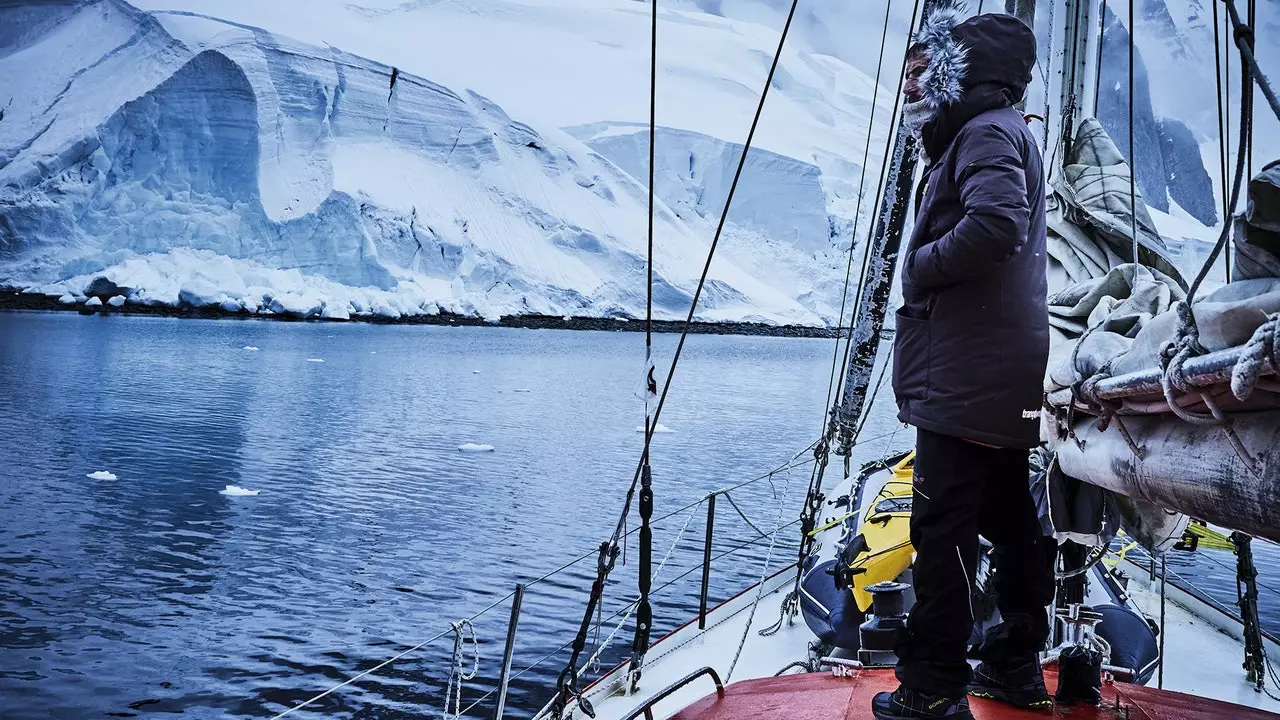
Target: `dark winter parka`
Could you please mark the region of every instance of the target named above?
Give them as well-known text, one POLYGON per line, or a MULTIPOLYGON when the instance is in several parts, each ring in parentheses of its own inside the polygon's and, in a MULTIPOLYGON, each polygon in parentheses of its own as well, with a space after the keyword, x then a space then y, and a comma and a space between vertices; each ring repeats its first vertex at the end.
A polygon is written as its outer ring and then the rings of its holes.
POLYGON ((926 97, 937 104, 938 112, 920 131, 924 153, 931 161, 917 196, 917 217, 902 270, 903 305, 897 315, 893 381, 902 422, 939 433, 1002 447, 1025 448, 1038 444, 1042 383, 1048 355, 1048 330, 1045 240, 1045 188, 1040 152, 1020 113, 1011 106, 1023 98, 1035 61, 1035 37, 1023 23, 1008 15, 981 15, 962 22, 958 10, 942 9, 934 13, 917 38, 929 51, 930 63, 919 80, 926 97))

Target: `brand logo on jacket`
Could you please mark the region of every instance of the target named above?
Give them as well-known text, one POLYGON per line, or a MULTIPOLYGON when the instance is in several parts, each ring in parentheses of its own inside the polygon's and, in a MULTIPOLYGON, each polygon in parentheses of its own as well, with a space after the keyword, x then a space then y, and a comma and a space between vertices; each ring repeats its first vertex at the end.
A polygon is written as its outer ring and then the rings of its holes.
POLYGON ((1022 419, 1033 420, 1039 419, 1040 415, 1040 409, 1032 409, 1030 410, 1023 410, 1021 414, 1022 419))

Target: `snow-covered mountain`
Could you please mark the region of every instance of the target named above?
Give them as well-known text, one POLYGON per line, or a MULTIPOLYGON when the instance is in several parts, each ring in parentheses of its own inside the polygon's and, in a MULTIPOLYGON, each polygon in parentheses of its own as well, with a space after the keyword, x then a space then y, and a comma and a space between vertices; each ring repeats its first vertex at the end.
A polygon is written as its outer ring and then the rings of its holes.
MULTIPOLYGON (((138 302, 203 304, 331 317, 457 312, 494 318, 506 314, 639 315, 644 305, 647 149, 648 83, 648 8, 631 0, 448 0, 392 4, 214 2, 99 1, 0 3, 0 86, 12 94, 0 125, 0 282, 77 299, 93 279, 104 275, 138 302)), ((785 55, 699 315, 704 319, 824 324, 834 320, 856 198, 855 176, 865 137, 872 83, 864 72, 797 42, 785 55)), ((693 10, 664 10, 661 34, 659 197, 655 243, 657 313, 666 318, 686 313, 779 30, 693 10)), ((888 92, 877 135, 887 134, 888 92)))
MULTIPOLYGON (((1137 185, 1150 206, 1164 212, 1184 212, 1207 226, 1220 223, 1222 199, 1215 73, 1215 43, 1213 6, 1204 0, 1135 0, 1134 149, 1137 185)), ((1105 7, 1098 118, 1123 152, 1128 153, 1129 122, 1128 69, 1129 36, 1127 3, 1109 2, 1105 7)), ((1280 1, 1262 0, 1258 4, 1257 54, 1262 67, 1273 75, 1280 66, 1280 1)), ((1257 93, 1254 136, 1255 170, 1280 156, 1280 124, 1257 93)), ((1220 6, 1218 16, 1223 53, 1221 63, 1230 65, 1229 147, 1238 147, 1240 80, 1240 60, 1225 26, 1226 9, 1220 6)))
MULTIPOLYGON (((80 301, 92 280, 106 276, 133 301, 337 317, 434 313, 638 316, 644 305, 648 156, 649 4, 635 0, 129 0, 0 1, 0 282, 80 301)), ((835 320, 854 219, 886 8, 843 2, 802 2, 763 116, 699 315, 703 319, 825 324, 835 320)), ((660 6, 655 253, 657 315, 670 318, 685 313, 781 30, 788 0, 672 0, 660 6)), ((1180 229, 1218 221, 1217 125, 1213 108, 1213 32, 1202 0, 1140 0, 1135 139, 1139 185, 1148 202, 1180 229)), ((888 6, 888 47, 877 102, 860 235, 865 235, 912 3, 898 0, 888 6)), ((1127 8, 1110 4, 1100 114, 1123 148, 1127 146, 1127 8)), ((1260 0, 1260 56, 1265 66, 1280 61, 1280 0, 1260 0)), ((1258 163, 1280 155, 1276 125, 1259 111, 1258 163)))

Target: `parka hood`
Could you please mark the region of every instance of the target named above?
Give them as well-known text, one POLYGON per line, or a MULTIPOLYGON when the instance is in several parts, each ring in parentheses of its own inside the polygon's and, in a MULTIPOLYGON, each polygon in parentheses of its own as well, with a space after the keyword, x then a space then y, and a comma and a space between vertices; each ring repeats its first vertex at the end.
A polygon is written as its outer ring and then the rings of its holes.
POLYGON ((963 125, 975 116, 985 111, 1014 105, 1023 99, 1036 62, 1036 42, 1033 32, 1017 18, 1004 14, 985 14, 965 19, 966 11, 962 5, 948 5, 937 8, 915 36, 915 45, 923 47, 929 57, 929 64, 918 81, 924 99, 914 105, 924 104, 932 114, 923 125, 920 134, 926 155, 938 158, 963 125))

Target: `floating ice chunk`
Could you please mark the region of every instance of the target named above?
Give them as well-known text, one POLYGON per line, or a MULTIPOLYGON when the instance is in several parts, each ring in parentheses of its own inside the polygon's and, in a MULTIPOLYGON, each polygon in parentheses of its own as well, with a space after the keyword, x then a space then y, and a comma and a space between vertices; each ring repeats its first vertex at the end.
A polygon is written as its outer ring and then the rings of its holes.
POLYGON ((226 485, 224 489, 218 492, 220 494, 230 496, 254 496, 259 495, 260 490, 253 490, 234 485, 226 485))
POLYGON ((248 351, 257 351, 260 349, 256 346, 248 345, 243 347, 243 350, 248 351))
MULTIPOLYGON (((653 430, 654 434, 674 433, 675 431, 659 422, 653 430)), ((644 425, 635 427, 635 432, 644 433, 645 431, 644 425)))
POLYGON ((120 307, 124 305, 126 300, 125 296, 121 295, 115 295, 110 298, 107 302, 107 304, 113 307, 120 307))
POLYGON ((370 354, 376 354, 376 351, 370 351, 370 354))
POLYGON ((324 363, 325 361, 324 359, 318 358, 309 358, 308 357, 307 362, 316 363, 324 363))
POLYGON ((486 444, 464 443, 457 448, 460 452, 473 453, 494 452, 495 450, 494 446, 486 444))
POLYGON ((562 319, 564 322, 570 322, 572 321, 572 317, 568 315, 564 315, 562 319))
POLYGON ((473 370, 472 373, 475 374, 479 374, 482 372, 479 370, 473 370))
POLYGON ((100 470, 87 474, 88 479, 112 481, 118 479, 114 473, 104 470, 100 470))
POLYGON ((527 388, 518 388, 513 390, 515 391, 513 392, 520 393, 527 393, 531 392, 531 390, 527 388))
POLYGON ((85 303, 85 307, 99 307, 103 304, 101 299, 97 297, 90 297, 85 303))
POLYGON ((66 305, 74 304, 78 301, 75 296, 69 293, 66 293, 59 297, 58 300, 59 304, 66 305))

